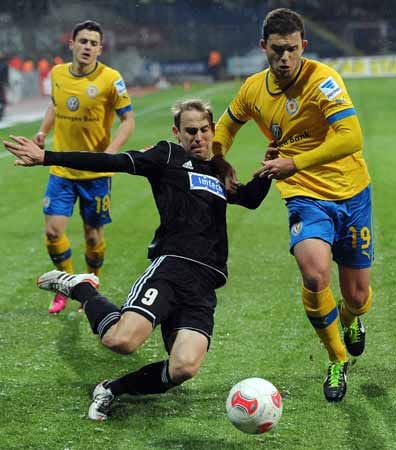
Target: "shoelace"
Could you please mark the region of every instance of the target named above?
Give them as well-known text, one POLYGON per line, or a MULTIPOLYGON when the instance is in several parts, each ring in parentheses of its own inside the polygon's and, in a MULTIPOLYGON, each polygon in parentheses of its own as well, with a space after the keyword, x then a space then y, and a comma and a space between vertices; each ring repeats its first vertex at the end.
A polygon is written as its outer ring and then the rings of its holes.
POLYGON ((342 368, 343 370, 344 363, 334 363, 330 365, 329 370, 328 376, 329 378, 329 383, 330 387, 337 387, 339 384, 342 378, 343 372, 342 368))
POLYGON ((348 332, 351 343, 355 343, 359 341, 360 339, 360 328, 357 320, 348 328, 348 332))

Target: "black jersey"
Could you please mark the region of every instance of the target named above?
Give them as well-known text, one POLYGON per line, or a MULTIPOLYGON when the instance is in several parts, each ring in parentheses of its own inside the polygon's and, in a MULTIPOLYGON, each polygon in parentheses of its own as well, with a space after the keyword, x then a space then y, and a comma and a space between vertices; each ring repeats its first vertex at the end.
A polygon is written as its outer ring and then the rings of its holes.
POLYGON ((148 254, 149 259, 164 255, 172 255, 189 259, 209 266, 227 276, 226 264, 228 253, 228 248, 226 224, 226 202, 239 204, 248 208, 257 208, 268 193, 270 181, 265 178, 255 178, 245 185, 240 185, 235 194, 226 193, 224 185, 217 175, 216 167, 212 162, 199 159, 189 154, 179 145, 166 141, 162 141, 146 151, 129 151, 114 155, 102 153, 80 152, 45 152, 44 165, 60 165, 82 170, 98 171, 121 172, 144 176, 149 180, 160 217, 160 224, 149 247, 148 254))

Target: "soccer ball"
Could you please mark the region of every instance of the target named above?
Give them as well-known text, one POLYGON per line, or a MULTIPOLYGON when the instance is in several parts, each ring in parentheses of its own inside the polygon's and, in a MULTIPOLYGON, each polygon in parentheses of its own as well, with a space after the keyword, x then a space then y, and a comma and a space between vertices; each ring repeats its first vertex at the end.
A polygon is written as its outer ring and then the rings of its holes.
POLYGON ((226 403, 226 409, 228 417, 232 424, 238 429, 246 433, 253 434, 258 434, 266 432, 275 427, 281 417, 282 411, 282 398, 277 388, 267 380, 259 378, 249 378, 241 381, 233 386, 228 396, 226 403))

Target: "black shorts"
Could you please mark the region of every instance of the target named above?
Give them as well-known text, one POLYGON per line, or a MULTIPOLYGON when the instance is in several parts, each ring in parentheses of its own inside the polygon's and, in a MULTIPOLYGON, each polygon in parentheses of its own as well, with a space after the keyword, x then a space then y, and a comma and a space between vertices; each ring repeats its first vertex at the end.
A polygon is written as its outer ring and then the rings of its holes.
POLYGON ((221 274, 207 266, 180 257, 170 256, 162 256, 155 259, 142 275, 135 281, 127 298, 121 309, 121 313, 128 311, 133 311, 142 315, 152 322, 154 327, 161 323, 162 334, 166 349, 169 353, 176 331, 182 329, 191 329, 203 334, 208 338, 209 344, 213 332, 215 307, 217 302, 215 289, 224 284, 225 278, 221 274))

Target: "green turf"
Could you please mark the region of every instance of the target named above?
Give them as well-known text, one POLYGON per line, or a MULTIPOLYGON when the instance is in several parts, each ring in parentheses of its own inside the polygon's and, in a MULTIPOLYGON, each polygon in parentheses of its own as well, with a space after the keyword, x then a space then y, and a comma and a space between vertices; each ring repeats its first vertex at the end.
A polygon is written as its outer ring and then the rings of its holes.
MULTIPOLYGON (((73 303, 59 316, 49 316, 45 310, 52 296, 35 288, 35 276, 51 268, 44 246, 41 201, 48 172, 43 168, 13 168, 11 157, 0 157, 1 218, 0 225, 1 284, 0 311, 0 449, 139 450, 230 450, 283 449, 287 450, 350 449, 384 450, 396 448, 395 416, 396 412, 394 377, 395 318, 393 300, 396 272, 394 169, 396 165, 393 127, 394 113, 390 95, 396 89, 396 79, 356 80, 347 83, 359 113, 365 136, 365 153, 373 180, 376 248, 376 260, 373 270, 374 307, 365 319, 367 331, 367 351, 350 372, 347 396, 340 404, 329 404, 323 399, 322 384, 326 366, 326 356, 305 317, 300 301, 300 280, 293 258, 289 255, 285 208, 274 188, 259 211, 249 211, 233 206, 229 207, 230 277, 228 285, 219 291, 215 333, 211 349, 198 377, 163 396, 123 398, 116 402, 112 420, 106 423, 94 423, 85 418, 92 389, 100 380, 133 370, 144 364, 166 357, 158 331, 135 355, 124 357, 106 351, 91 334, 87 321, 73 303), (242 378, 252 376, 266 377, 279 387, 283 395, 284 413, 278 427, 264 436, 248 436, 234 429, 225 416, 225 400, 230 387, 242 378)), ((101 277, 102 291, 120 305, 135 278, 146 266, 146 246, 159 222, 147 181, 120 173, 113 178, 113 224, 106 229, 108 247, 105 268, 101 277)), ((136 134, 125 148, 142 148, 164 138, 170 138, 170 108, 174 100, 183 96, 200 96, 212 100, 217 117, 236 91, 238 83, 194 86, 187 93, 180 87, 134 99, 137 122, 136 134)), ((241 179, 246 180, 257 166, 267 144, 253 124, 247 124, 237 137, 229 158, 237 168, 241 179)), ((71 221, 68 233, 73 245, 76 270, 83 271, 83 244, 80 220, 77 213, 71 221)), ((33 135, 39 124, 35 123, 0 131, 1 139, 11 133, 33 135)), ((335 276, 333 288, 339 296, 335 276)))

